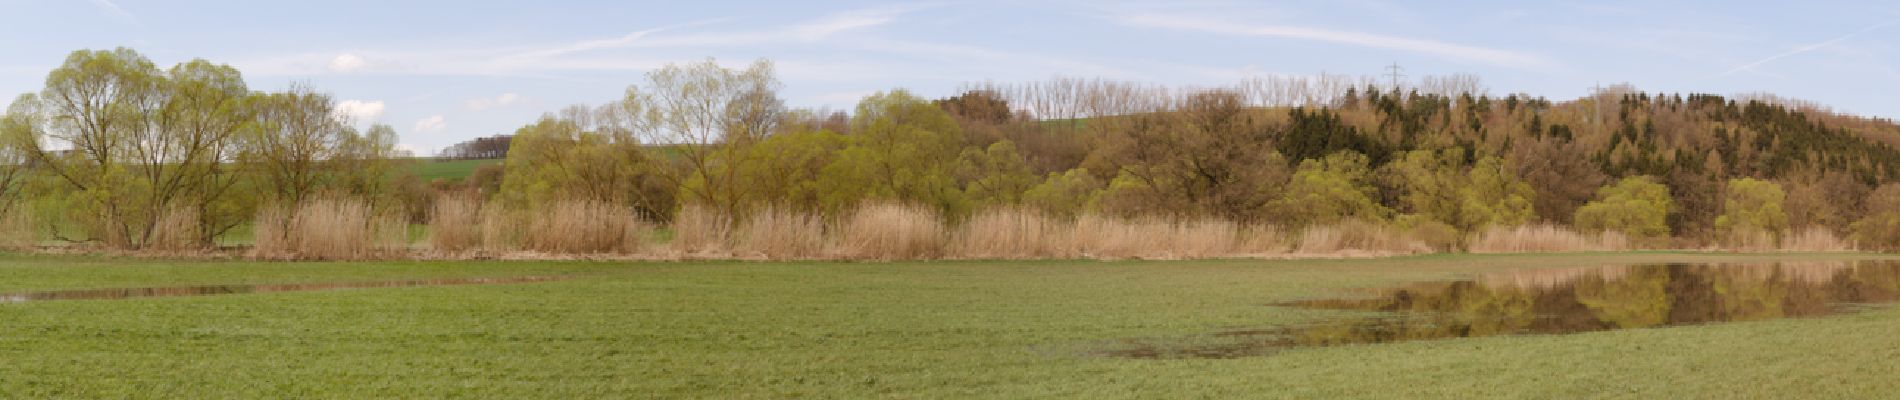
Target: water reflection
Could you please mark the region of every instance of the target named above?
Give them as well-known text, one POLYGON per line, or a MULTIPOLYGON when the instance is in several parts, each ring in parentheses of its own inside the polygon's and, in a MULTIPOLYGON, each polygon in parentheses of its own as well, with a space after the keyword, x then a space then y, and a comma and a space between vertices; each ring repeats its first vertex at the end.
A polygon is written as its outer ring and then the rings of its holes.
POLYGON ((1331 320, 1314 324, 1221 332, 1205 337, 1162 342, 1132 341, 1113 355, 1142 358, 1224 358, 1266 354, 1281 348, 1343 345, 1517 334, 1555 334, 1755 320, 1822 316, 1856 310, 1855 305, 1900 302, 1900 262, 1858 262, 1854 263, 1788 263, 1765 265, 1651 265, 1522 271, 1486 276, 1466 281, 1421 283, 1378 291, 1370 298, 1314 300, 1280 304, 1291 307, 1379 312, 1368 316, 1331 320))
POLYGON ((172 297, 329 290, 367 288, 395 288, 429 286, 493 284, 539 282, 563 279, 559 277, 532 277, 525 277, 425 279, 369 282, 278 284, 240 285, 216 285, 169 287, 125 288, 45 291, 8 294, 0 294, 0 303, 13 303, 35 301, 103 299, 122 299, 156 297, 172 297))

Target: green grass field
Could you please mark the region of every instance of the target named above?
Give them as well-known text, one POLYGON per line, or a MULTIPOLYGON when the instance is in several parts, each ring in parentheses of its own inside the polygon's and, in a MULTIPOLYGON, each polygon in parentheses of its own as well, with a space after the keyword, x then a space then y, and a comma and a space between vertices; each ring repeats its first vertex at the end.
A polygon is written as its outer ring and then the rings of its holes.
POLYGON ((0 256, 0 292, 239 283, 346 282, 445 277, 569 276, 566 280, 540 283, 0 304, 0 398, 97 397, 202 398, 262 397, 699 398, 1207 398, 1468 398, 1472 397, 1781 398, 1882 397, 1899 390, 1900 308, 1833 317, 1549 336, 1517 336, 1291 350, 1270 356, 1229 359, 1124 359, 1100 355, 1123 339, 1184 337, 1224 329, 1308 321, 1338 312, 1270 307, 1276 301, 1334 295, 1350 289, 1513 269, 1636 263, 1890 258, 1865 254, 1729 255, 1679 253, 1560 255, 1445 255, 1374 260, 1129 262, 734 263, 478 262, 291 263, 144 260, 68 256, 0 256))
POLYGON ((430 182, 439 179, 450 181, 458 181, 472 174, 475 169, 484 165, 497 165, 503 163, 502 159, 483 159, 467 160, 437 161, 429 159, 418 159, 413 170, 423 182, 430 182))

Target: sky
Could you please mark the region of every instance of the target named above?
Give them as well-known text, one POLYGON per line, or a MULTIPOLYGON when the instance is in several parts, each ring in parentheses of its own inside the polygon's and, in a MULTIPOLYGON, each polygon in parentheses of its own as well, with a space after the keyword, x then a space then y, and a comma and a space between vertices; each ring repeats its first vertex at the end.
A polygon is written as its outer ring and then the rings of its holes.
POLYGON ((901 87, 930 98, 950 96, 967 82, 1028 82, 1060 77, 1099 78, 1182 86, 1211 86, 1237 82, 1249 76, 1330 74, 1378 75, 1395 62, 1409 76, 1476 74, 1492 94, 1525 93, 1561 100, 1585 96, 1597 85, 1627 83, 1648 92, 1733 94, 1763 92, 1825 104, 1845 113, 1900 119, 1900 2, 1759 1, 1423 2, 1363 0, 1277 2, 1183 1, 1153 2, 1093 1, 788 2, 784 1, 410 1, 0 0, 0 96, 40 91, 46 75, 74 50, 131 47, 163 67, 199 58, 240 68, 252 90, 275 91, 303 82, 332 94, 356 121, 395 126, 403 147, 424 155, 469 138, 507 133, 563 106, 611 102, 654 67, 710 59, 736 69, 762 57, 774 62, 788 106, 848 110, 865 95, 901 87))

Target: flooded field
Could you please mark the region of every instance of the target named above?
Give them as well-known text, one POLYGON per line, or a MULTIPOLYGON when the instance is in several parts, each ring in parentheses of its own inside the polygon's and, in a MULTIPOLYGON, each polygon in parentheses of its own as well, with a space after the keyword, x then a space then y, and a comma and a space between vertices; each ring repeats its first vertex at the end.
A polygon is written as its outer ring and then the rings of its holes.
POLYGON ((1394 288, 1372 289, 1345 298, 1309 300, 1275 304, 1280 307, 1356 311, 1352 316, 1306 324, 1230 330, 1191 338, 1129 340, 1111 355, 1136 358, 1226 358, 1265 355, 1285 348, 1333 346, 1521 334, 1558 334, 1833 315, 1900 300, 1900 263, 1885 261, 1813 262, 1746 265, 1712 264, 1663 264, 1517 271, 1480 276, 1470 280, 1416 283, 1394 288))

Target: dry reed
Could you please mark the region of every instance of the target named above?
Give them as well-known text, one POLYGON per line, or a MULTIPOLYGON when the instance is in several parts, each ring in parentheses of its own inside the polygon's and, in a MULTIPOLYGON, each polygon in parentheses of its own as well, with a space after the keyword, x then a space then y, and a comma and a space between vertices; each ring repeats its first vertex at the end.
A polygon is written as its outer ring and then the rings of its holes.
POLYGON ((38 226, 31 212, 23 207, 15 206, 0 216, 0 249, 19 251, 36 249, 39 244, 38 226))
POLYGON ((1074 224, 1060 221, 1036 210, 1014 207, 999 207, 985 210, 976 214, 963 224, 954 236, 949 252, 957 258, 988 259, 1032 259, 1073 257, 1073 245, 1074 224))
POLYGON ((699 205, 689 204, 682 208, 674 219, 672 227, 674 235, 671 244, 673 250, 688 256, 699 257, 720 257, 728 250, 731 236, 731 218, 713 209, 699 205))
POLYGON ((166 208, 161 212, 151 228, 144 250, 168 253, 189 252, 205 250, 206 246, 200 231, 200 214, 196 208, 180 205, 175 205, 166 208))
POLYGON ((482 203, 479 198, 470 194, 437 196, 429 215, 429 244, 434 251, 442 253, 465 253, 481 247, 484 242, 482 203))
POLYGON ((1840 237, 1826 227, 1814 226, 1790 234, 1783 238, 1780 249, 1784 251, 1813 251, 1817 252, 1834 251, 1851 251, 1856 250, 1852 243, 1840 237))
POLYGON ((1358 220, 1346 220, 1332 225, 1309 227, 1302 232, 1296 253, 1307 256, 1367 256, 1426 253, 1432 250, 1426 243, 1416 240, 1397 230, 1386 226, 1358 220))
POLYGON ((590 200, 568 200, 555 202, 537 213, 535 218, 528 224, 523 244, 527 250, 546 253, 565 254, 584 254, 631 253, 638 250, 648 229, 632 209, 606 202, 590 200))
POLYGON ((1629 240, 1621 234, 1613 231, 1607 231, 1594 235, 1580 233, 1556 225, 1526 225, 1511 227, 1493 227, 1477 233, 1470 239, 1468 250, 1473 253, 1522 253, 1600 251, 1615 251, 1626 250, 1630 248, 1629 240))
POLYGON ((809 259, 823 258, 826 244, 823 219, 815 215, 774 208, 769 208, 751 215, 734 233, 733 253, 739 257, 778 260, 809 259))
POLYGON ((357 260, 389 257, 407 245, 407 225, 399 214, 388 212, 379 213, 365 201, 356 199, 320 197, 304 202, 293 209, 284 207, 266 207, 259 215, 254 232, 253 257, 331 260, 357 260))
POLYGON ((847 258, 862 260, 919 260, 941 258, 946 244, 942 219, 937 212, 926 207, 883 202, 860 206, 841 226, 838 253, 847 258))

